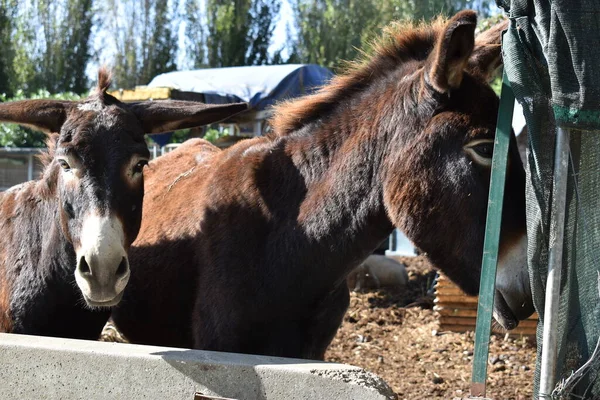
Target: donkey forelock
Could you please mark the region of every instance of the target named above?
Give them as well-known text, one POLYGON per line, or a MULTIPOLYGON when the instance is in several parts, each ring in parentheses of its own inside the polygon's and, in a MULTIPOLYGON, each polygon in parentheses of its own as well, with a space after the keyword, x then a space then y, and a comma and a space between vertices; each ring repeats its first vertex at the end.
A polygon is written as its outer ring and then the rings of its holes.
MULTIPOLYGON (((119 103, 119 101, 112 96, 106 93, 112 83, 112 75, 109 69, 105 66, 100 66, 98 73, 98 78, 96 87, 92 90, 87 98, 79 102, 77 109, 81 111, 100 111, 106 106, 112 104, 119 103)), ((44 167, 50 164, 54 158, 56 147, 60 136, 60 132, 46 132, 47 138, 45 142, 47 148, 46 152, 40 154, 38 157, 44 167)))
POLYGON ((382 37, 372 42, 369 49, 363 52, 358 60, 353 62, 347 62, 343 73, 332 78, 331 82, 312 95, 282 103, 275 107, 274 115, 270 121, 275 135, 284 136, 321 117, 336 104, 352 95, 365 89, 371 84, 392 71, 397 70, 402 64, 412 61, 422 61, 426 60, 433 48, 437 39, 443 32, 448 20, 439 16, 433 23, 427 23, 396 22, 384 28, 382 37))
POLYGON ((87 99, 84 100, 77 108, 83 111, 99 111, 108 105, 118 103, 118 100, 106 93, 106 92, 112 83, 112 76, 109 70, 105 66, 99 67, 98 76, 98 80, 96 88, 91 92, 87 99))

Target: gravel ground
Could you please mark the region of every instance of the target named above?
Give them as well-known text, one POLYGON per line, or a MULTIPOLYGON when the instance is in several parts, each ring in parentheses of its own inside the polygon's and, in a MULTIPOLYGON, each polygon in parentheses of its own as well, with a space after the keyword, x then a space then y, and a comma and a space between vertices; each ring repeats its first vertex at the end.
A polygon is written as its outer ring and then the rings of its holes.
MULTIPOLYGON (((350 306, 343 323, 326 355, 326 361, 346 363, 362 367, 379 375, 387 381, 401 399, 461 399, 469 396, 473 349, 473 333, 438 332, 437 317, 432 309, 433 299, 431 286, 435 273, 424 257, 401 259, 407 266, 410 279, 408 288, 402 291, 382 290, 366 293, 352 293, 350 306)), ((487 397, 493 399, 532 399, 536 351, 535 346, 528 338, 508 338, 493 335, 490 348, 487 397)))

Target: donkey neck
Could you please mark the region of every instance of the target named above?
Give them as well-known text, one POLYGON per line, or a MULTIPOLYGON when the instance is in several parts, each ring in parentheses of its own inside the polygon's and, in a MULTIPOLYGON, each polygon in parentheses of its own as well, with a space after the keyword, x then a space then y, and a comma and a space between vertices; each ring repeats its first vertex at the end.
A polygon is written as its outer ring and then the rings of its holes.
MULTIPOLYGON (((84 338, 97 338, 100 322, 95 323, 91 334, 86 331, 90 329, 89 317, 85 314, 92 312, 81 307, 82 299, 74 283, 73 270, 75 263, 75 254, 72 244, 65 238, 60 225, 60 214, 58 198, 56 191, 56 181, 46 176, 40 180, 27 183, 4 194, 2 201, 3 232, 12 232, 1 240, 5 256, 2 261, 10 290, 10 307, 9 314, 12 319, 12 331, 16 333, 41 334, 52 336, 64 336, 84 338)), ((107 313, 99 319, 109 318, 107 313)))
POLYGON ((341 278, 378 246, 394 230, 383 205, 383 161, 387 152, 387 140, 384 132, 380 132, 370 108, 365 106, 371 99, 367 96, 361 96, 336 106, 327 119, 308 124, 285 139, 285 149, 299 173, 304 178, 305 194, 299 206, 297 220, 310 244, 316 243, 330 256, 328 262, 341 278))

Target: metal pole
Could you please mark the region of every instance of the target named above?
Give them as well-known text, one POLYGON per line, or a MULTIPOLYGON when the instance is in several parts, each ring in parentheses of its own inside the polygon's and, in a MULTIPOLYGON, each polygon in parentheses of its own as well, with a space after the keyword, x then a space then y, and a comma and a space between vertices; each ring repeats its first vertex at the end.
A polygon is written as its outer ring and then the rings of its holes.
POLYGON ((558 128, 556 137, 551 215, 550 228, 548 273, 546 286, 543 322, 543 335, 539 398, 550 397, 556 383, 556 365, 558 318, 564 235, 564 227, 567 189, 569 156, 569 129, 558 128))
POLYGON ((488 203, 479 295, 475 336, 475 342, 471 388, 471 395, 475 397, 485 397, 486 389, 487 362, 489 350, 489 342, 491 330, 491 323, 494 299, 496 272, 500 235, 508 151, 510 140, 515 97, 509 85, 506 73, 503 78, 491 170, 489 198, 488 203))
POLYGON ((34 180, 33 179, 33 166, 34 168, 33 154, 29 154, 28 157, 28 181, 34 180))

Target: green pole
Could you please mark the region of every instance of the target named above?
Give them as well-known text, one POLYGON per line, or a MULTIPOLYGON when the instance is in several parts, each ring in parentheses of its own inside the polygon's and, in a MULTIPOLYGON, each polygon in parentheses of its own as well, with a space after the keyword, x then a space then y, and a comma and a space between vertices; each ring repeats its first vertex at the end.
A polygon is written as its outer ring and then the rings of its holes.
POLYGON ((502 212, 508 152, 510 140, 513 111, 515 98, 505 73, 503 77, 492 163, 484 245, 478 306, 475 337, 475 342, 471 388, 471 396, 485 397, 486 391, 486 377, 492 314, 494 299, 496 272, 501 226, 502 212))

